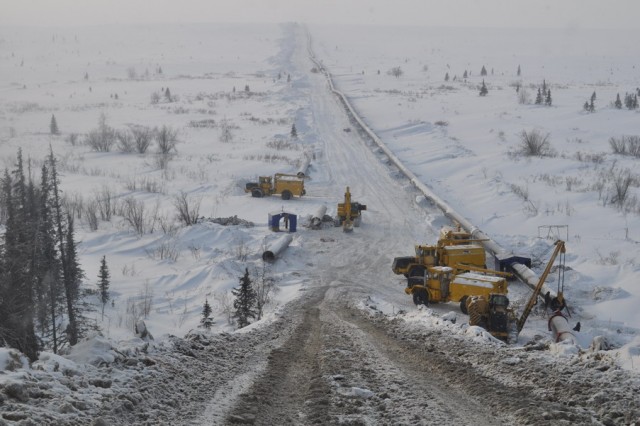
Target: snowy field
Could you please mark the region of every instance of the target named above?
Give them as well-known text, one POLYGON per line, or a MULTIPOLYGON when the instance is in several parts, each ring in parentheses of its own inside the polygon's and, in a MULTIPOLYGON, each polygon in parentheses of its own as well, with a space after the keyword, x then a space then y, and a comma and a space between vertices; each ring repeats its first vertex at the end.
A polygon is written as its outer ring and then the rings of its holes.
MULTIPOLYGON (((331 154, 322 151, 322 126, 349 127, 346 116, 322 117, 312 115, 309 81, 323 78, 294 55, 303 33, 288 25, 157 25, 52 29, 0 28, 0 165, 12 171, 19 148, 29 161, 34 179, 51 146, 57 160, 66 203, 76 214, 76 234, 86 287, 96 288, 101 258, 105 255, 111 275, 111 301, 106 305, 103 319, 97 298, 92 300, 104 337, 75 350, 69 361, 46 352, 39 362, 43 370, 52 372, 55 364, 96 377, 102 373, 87 363, 102 359, 108 364, 117 356, 111 346, 130 356, 146 343, 134 337, 133 324, 143 318, 159 347, 198 328, 205 299, 213 306, 214 333, 235 331, 228 321, 231 292, 247 267, 254 278, 264 273, 261 258, 264 248, 278 236, 267 228, 267 213, 286 211, 299 215, 299 230, 282 259, 267 268, 279 287, 260 324, 275 322, 287 302, 297 298, 316 281, 305 273, 312 263, 348 270, 349 259, 331 257, 329 249, 341 233, 336 227, 324 242, 303 227, 322 204, 332 216, 345 184, 322 168, 331 154), (117 140, 108 152, 98 152, 85 143, 86 135, 100 127, 116 130, 166 128, 177 131, 177 143, 168 155, 161 155, 154 141, 145 153, 127 152, 117 140), (245 183, 276 172, 295 173, 308 157, 312 159, 306 197, 286 202, 275 196, 257 200, 244 193, 245 183), (177 205, 182 199, 197 211, 201 223, 187 227, 179 220, 177 205), (131 205, 143 209, 138 229, 126 212, 131 205), (253 224, 226 226, 213 221, 234 216, 253 224), (107 199, 113 207, 109 215, 99 214, 107 199), (61 132, 49 133, 52 114, 61 132), (98 221, 91 224, 91 209, 98 209, 98 221), (290 136, 294 123, 299 136, 290 136)), ((582 322, 579 345, 586 350, 595 336, 604 336, 616 348, 608 353, 624 368, 637 371, 640 365, 640 272, 637 259, 640 228, 638 157, 613 153, 608 139, 639 135, 638 110, 616 109, 612 101, 640 86, 635 62, 640 52, 632 33, 621 32, 338 27, 310 26, 313 51, 332 74, 337 88, 345 93, 367 123, 410 170, 453 207, 505 248, 533 257, 538 273, 547 262, 554 238, 566 239, 568 267, 564 290, 575 322, 582 322), (549 155, 529 157, 519 153, 521 131, 549 133, 549 155), (533 104, 543 80, 551 91, 552 106, 533 104), (628 174, 630 182, 624 201, 615 198, 616 183, 628 174), (586 112, 582 105, 596 92, 595 112, 586 112), (483 78, 489 91, 485 97, 478 96, 483 78), (396 66, 403 71, 397 78, 387 72, 396 66)), ((449 320, 457 303, 417 309, 402 291, 401 278, 391 273, 391 258, 411 254, 415 243, 433 243, 444 220, 442 214, 412 214, 423 222, 404 224, 403 230, 384 229, 384 224, 371 225, 372 234, 389 236, 389 246, 363 247, 359 259, 386 262, 368 294, 345 295, 363 309, 401 317, 408 327, 434 328, 491 348, 499 343, 482 331, 449 320)), ((550 340, 545 317, 531 315, 518 345, 540 336, 550 340)), ((516 285, 510 295, 521 307, 530 290, 516 285)), ((370 204, 369 219, 396 207, 370 204)), ((11 357, 5 349, 0 354, 0 367, 11 357)), ((261 328, 259 323, 235 334, 261 328)), ((352 189, 365 185, 351 181, 352 189)))
MULTIPOLYGON (((52 29, 3 31, 0 37, 2 96, 0 108, 1 159, 3 167, 13 170, 18 147, 37 171, 51 146, 57 158, 65 196, 77 209, 77 228, 87 285, 95 287, 101 258, 105 255, 111 275, 112 306, 107 306, 103 328, 107 337, 130 337, 131 319, 126 310, 146 295, 153 299, 153 311, 146 316, 148 325, 158 336, 166 333, 183 334, 197 326, 205 299, 216 305, 214 299, 237 285, 247 255, 252 263, 261 253, 267 235, 267 212, 282 210, 281 199, 265 200, 257 210, 242 189, 247 181, 277 172, 293 172, 306 155, 304 141, 290 141, 289 133, 300 112, 300 100, 291 84, 287 84, 286 54, 279 42, 284 32, 277 26, 256 26, 239 30, 223 25, 197 26, 92 28, 61 31, 52 29), (160 156, 154 141, 145 154, 124 153, 116 142, 109 152, 97 152, 84 144, 85 134, 98 128, 102 115, 108 127, 120 131, 141 127, 150 129, 165 126, 177 131, 177 142, 169 157, 160 156), (128 199, 144 202, 144 229, 137 231, 118 213, 108 220, 99 220, 97 231, 91 231, 85 210, 92 203, 108 200, 116 207, 128 199), (175 196, 183 196, 205 218, 235 216, 255 223, 255 228, 227 227, 207 223, 191 228, 182 228, 176 218, 175 196), (49 123, 54 114, 61 134, 49 135, 49 123), (231 136, 221 142, 223 129, 231 136)), ((283 282, 282 299, 289 299, 297 283, 283 282)))

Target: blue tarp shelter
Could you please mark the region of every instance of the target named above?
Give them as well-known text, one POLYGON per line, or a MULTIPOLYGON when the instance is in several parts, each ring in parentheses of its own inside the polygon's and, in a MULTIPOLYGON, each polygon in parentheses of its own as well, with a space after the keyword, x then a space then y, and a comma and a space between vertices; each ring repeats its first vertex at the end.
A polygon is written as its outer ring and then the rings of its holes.
POLYGON ((297 215, 292 213, 284 212, 273 212, 268 214, 268 223, 269 229, 275 232, 296 232, 297 226, 297 215))

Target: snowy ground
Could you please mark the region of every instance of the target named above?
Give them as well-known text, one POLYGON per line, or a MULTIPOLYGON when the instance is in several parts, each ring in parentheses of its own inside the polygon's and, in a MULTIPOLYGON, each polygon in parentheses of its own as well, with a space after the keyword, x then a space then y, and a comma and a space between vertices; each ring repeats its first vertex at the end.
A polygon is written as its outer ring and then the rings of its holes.
MULTIPOLYGON (((635 230, 639 229, 637 210, 624 213, 606 204, 593 186, 612 167, 632 167, 633 159, 610 154, 607 138, 632 133, 637 113, 608 107, 613 93, 633 89, 633 46, 624 34, 565 34, 564 43, 541 33, 539 43, 527 43, 532 34, 466 33, 381 29, 311 28, 314 49, 369 124, 401 159, 444 199, 506 247, 541 257, 551 242, 538 240, 538 225, 568 225, 568 264, 572 269, 565 291, 575 316, 582 322, 581 351, 553 344, 541 314, 532 315, 517 346, 505 347, 477 328, 469 327, 455 305, 416 309, 389 267, 393 257, 410 253, 415 242, 433 242, 444 219, 355 132, 342 131, 352 126, 321 75, 312 73, 303 30, 292 26, 209 26, 203 25, 29 31, 22 29, 0 32, 0 147, 4 166, 11 168, 18 148, 37 165, 51 146, 61 162, 63 191, 77 204, 110 196, 119 201, 131 196, 146 203, 148 229, 140 236, 118 214, 92 232, 82 215, 77 226, 88 286, 95 284, 100 259, 106 255, 111 272, 114 303, 105 309, 102 334, 63 358, 46 352, 34 366, 14 365, 0 374, 0 409, 4 421, 69 424, 198 423, 368 424, 431 424, 478 415, 478 423, 547 423, 553 418, 575 423, 629 424, 638 419, 637 370, 640 363, 640 320, 632 306, 638 302, 635 230), (363 226, 347 237, 336 227, 313 232, 301 226, 289 250, 271 267, 280 289, 264 320, 238 332, 227 322, 223 300, 247 266, 253 274, 260 270, 262 248, 277 236, 266 228, 267 213, 284 210, 298 214, 303 222, 324 203, 332 215, 348 184, 355 200, 368 204, 363 226), (148 154, 100 153, 67 141, 71 133, 84 133, 96 127, 101 112, 112 127, 171 125, 179 130, 180 142, 167 168, 159 168, 154 146, 148 154), (256 200, 243 193, 243 184, 259 175, 295 171, 307 154, 313 158, 305 197, 285 203, 277 197, 256 200), (178 226, 173 199, 181 191, 201 202, 200 215, 206 218, 235 216, 254 222, 254 227, 224 226, 206 221, 188 228, 178 226), (559 157, 528 160, 507 155, 517 144, 517 132, 534 127, 550 132, 559 157), (518 104, 511 83, 520 64, 523 88, 547 80, 555 100, 552 108, 518 104), (156 340, 147 343, 133 336, 132 323, 142 315, 130 309, 150 297, 153 307, 144 319, 156 340), (205 298, 213 304, 216 324, 212 333, 195 332, 205 298), (595 335, 605 335, 617 350, 591 352, 587 348, 595 335), (490 91, 485 99, 476 95, 481 65, 495 71, 485 78, 490 91), (579 108, 595 89, 598 95, 596 114, 586 114, 579 108), (460 78, 466 68, 473 74, 466 82, 442 82, 445 71, 460 78), (169 87, 174 100, 151 103, 151 96, 169 87), (222 120, 231 124, 233 141, 220 142, 222 120), (50 115, 55 113, 62 135, 48 135, 50 115), (528 204, 514 194, 514 184, 529 191, 528 204), (398 79, 385 73, 395 65, 406 72, 398 79), (599 164, 577 159, 576 151, 584 158, 603 157, 599 164), (294 122, 300 136, 295 141, 288 135, 294 122), (491 415, 503 399, 505 408, 497 418, 491 415), (591 42, 588 58, 578 47, 591 42), (482 53, 482 46, 496 46, 491 55, 482 53), (431 385, 414 376, 433 375, 431 385)), ((528 289, 514 284, 509 296, 518 304, 528 297, 528 289)), ((3 349, 0 362, 11 356, 3 349)))

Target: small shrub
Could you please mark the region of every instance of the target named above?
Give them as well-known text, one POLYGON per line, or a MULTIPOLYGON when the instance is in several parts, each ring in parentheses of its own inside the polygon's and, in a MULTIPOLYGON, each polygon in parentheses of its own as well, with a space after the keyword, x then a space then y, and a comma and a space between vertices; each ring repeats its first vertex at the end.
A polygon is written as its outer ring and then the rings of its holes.
POLYGON ((120 130, 116 132, 116 138, 118 143, 118 147, 121 152, 126 153, 130 153, 135 152, 135 142, 132 133, 127 129, 123 129, 125 130, 120 130))
POLYGON ((631 156, 638 158, 640 158, 640 136, 635 135, 631 136, 622 136, 619 138, 612 137, 608 140, 613 153, 616 154, 631 156))
POLYGON ((190 226, 195 224, 198 222, 199 212, 201 202, 200 198, 195 199, 191 198, 184 192, 180 190, 180 193, 174 197, 174 207, 176 208, 179 221, 186 226, 190 226))
POLYGON ((140 154, 145 154, 152 141, 153 134, 152 130, 147 127, 143 126, 132 126, 130 130, 132 135, 136 151, 140 154))
POLYGON ((524 88, 520 88, 517 94, 517 99, 519 104, 524 105, 530 104, 531 102, 531 97, 529 92, 524 88))
POLYGON ((66 142, 75 147, 78 144, 79 140, 79 135, 76 133, 71 133, 65 138, 66 142))
POLYGON ((401 67, 397 66, 398 67, 394 67, 389 70, 388 70, 387 74, 395 77, 398 78, 404 74, 403 69, 402 71, 401 67))
POLYGON ((92 130, 86 135, 85 142, 92 150, 99 152, 110 152, 116 140, 116 130, 106 124, 106 115, 101 114, 98 127, 97 129, 92 130))
POLYGON ((553 152, 549 141, 550 135, 548 132, 545 136, 536 129, 534 129, 528 132, 523 130, 520 135, 520 153, 526 156, 552 156, 553 152))

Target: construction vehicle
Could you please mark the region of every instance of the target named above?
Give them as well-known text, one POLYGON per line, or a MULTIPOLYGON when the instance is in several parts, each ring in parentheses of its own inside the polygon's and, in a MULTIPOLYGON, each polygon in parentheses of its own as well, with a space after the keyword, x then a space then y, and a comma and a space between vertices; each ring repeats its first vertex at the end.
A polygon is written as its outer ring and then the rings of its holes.
POLYGON ((447 266, 432 266, 427 268, 423 276, 408 276, 408 285, 405 289, 405 294, 412 295, 415 305, 443 302, 459 302, 461 310, 466 314, 466 300, 472 296, 483 296, 488 298, 491 293, 506 295, 507 291, 507 273, 485 270, 477 268, 472 272, 455 273, 455 269, 447 266))
POLYGON ((507 341, 514 319, 513 311, 509 307, 509 300, 505 294, 491 293, 487 296, 471 296, 465 302, 465 313, 469 313, 469 326, 479 326, 485 329, 492 335, 500 340, 507 341))
POLYGON ((407 277, 423 275, 428 268, 434 266, 446 266, 462 271, 469 270, 468 267, 486 268, 486 256, 485 249, 478 242, 483 240, 472 239, 470 234, 460 228, 443 227, 440 232, 440 237, 435 246, 429 245, 415 245, 415 256, 395 257, 392 264, 392 269, 395 274, 401 274, 407 277))
POLYGON ((520 317, 516 321, 514 313, 508 308, 509 302, 505 295, 492 293, 488 295, 480 295, 469 298, 465 301, 465 308, 464 312, 469 314, 469 325, 477 325, 484 328, 495 337, 503 340, 507 340, 511 325, 515 323, 517 333, 520 333, 531 311, 536 304, 542 288, 557 257, 560 253, 560 266, 557 271, 562 275, 558 281, 558 290, 557 297, 550 299, 549 294, 545 295, 545 304, 558 313, 567 306, 563 294, 564 255, 566 250, 564 241, 558 240, 549 261, 520 317))
POLYGON ((367 209, 366 205, 356 202, 351 202, 351 195, 349 187, 346 187, 346 190, 343 203, 338 203, 337 210, 337 216, 335 222, 335 226, 342 226, 344 232, 348 232, 352 231, 354 226, 359 227, 361 220, 361 212, 367 209))
POLYGON ((273 178, 270 176, 260 176, 258 182, 250 182, 245 185, 245 193, 250 193, 254 197, 260 198, 269 195, 276 195, 280 194, 283 200, 288 200, 295 196, 299 196, 300 197, 306 194, 304 187, 304 179, 296 175, 279 173, 276 173, 273 178))

